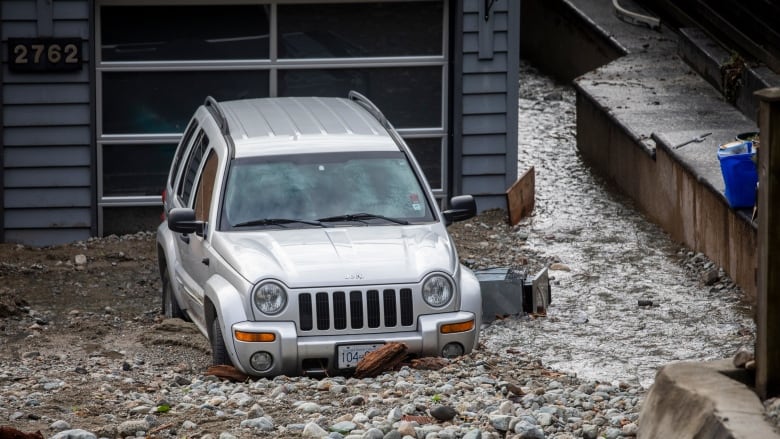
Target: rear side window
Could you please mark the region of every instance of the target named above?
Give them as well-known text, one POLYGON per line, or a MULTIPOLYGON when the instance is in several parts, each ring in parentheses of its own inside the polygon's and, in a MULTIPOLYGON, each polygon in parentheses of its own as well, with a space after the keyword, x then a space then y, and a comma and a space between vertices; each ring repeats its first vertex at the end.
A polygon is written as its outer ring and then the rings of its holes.
POLYGON ((209 144, 209 140, 206 134, 201 130, 198 135, 192 148, 185 167, 182 173, 178 193, 182 203, 185 206, 189 206, 190 204, 193 187, 198 171, 201 167, 205 152, 209 144))
POLYGON ((195 119, 193 119, 188 126, 180 142, 171 166, 172 171, 170 176, 169 185, 173 188, 175 181, 176 175, 178 171, 180 164, 182 158, 186 152, 198 125, 195 119))

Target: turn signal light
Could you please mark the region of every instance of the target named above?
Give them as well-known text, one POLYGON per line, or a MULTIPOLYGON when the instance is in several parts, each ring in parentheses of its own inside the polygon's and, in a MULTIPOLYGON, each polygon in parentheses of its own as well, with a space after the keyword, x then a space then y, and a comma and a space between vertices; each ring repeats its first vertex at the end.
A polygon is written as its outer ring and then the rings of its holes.
POLYGON ((440 332, 444 334, 449 333, 454 333, 470 331, 474 328, 474 319, 469 321, 460 323, 448 324, 440 326, 440 332))
POLYGON ((247 342, 271 342, 275 341, 276 335, 273 333, 257 333, 238 331, 234 331, 235 338, 240 341, 247 342))

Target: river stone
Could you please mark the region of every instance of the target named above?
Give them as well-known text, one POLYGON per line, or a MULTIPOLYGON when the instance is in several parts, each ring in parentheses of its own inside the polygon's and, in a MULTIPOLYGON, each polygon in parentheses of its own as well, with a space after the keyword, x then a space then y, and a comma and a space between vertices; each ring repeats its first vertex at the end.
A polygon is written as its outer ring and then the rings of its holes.
POLYGON ((342 421, 332 425, 329 429, 332 431, 337 432, 343 434, 347 434, 358 427, 354 422, 346 421, 342 421))
POLYGON ((61 431, 54 435, 49 438, 51 439, 97 439, 97 437, 94 433, 81 429, 72 429, 70 430, 61 431))
POLYGON ((450 406, 444 405, 438 405, 430 410, 430 414, 435 418, 440 421, 448 421, 454 418, 458 414, 456 410, 450 406))
POLYGON ((325 436, 329 433, 317 424, 313 422, 308 422, 303 429, 302 434, 303 437, 320 438, 325 436))

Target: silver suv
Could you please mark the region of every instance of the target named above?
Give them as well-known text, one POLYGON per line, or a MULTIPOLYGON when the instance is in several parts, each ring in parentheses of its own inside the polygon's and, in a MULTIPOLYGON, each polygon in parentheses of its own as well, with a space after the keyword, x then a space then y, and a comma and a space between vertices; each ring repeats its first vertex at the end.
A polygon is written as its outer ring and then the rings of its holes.
POLYGON ((365 97, 352 91, 347 98, 265 98, 218 102, 209 97, 196 111, 176 151, 163 199, 166 218, 158 228, 157 239, 164 316, 189 318, 211 342, 214 364, 230 364, 252 376, 350 373, 364 354, 387 342, 405 342, 411 355, 455 357, 471 351, 477 343, 482 315, 481 287, 473 273, 461 264, 445 225, 475 215, 474 197, 466 195, 450 199, 451 210, 441 212, 411 151, 379 110, 365 97))

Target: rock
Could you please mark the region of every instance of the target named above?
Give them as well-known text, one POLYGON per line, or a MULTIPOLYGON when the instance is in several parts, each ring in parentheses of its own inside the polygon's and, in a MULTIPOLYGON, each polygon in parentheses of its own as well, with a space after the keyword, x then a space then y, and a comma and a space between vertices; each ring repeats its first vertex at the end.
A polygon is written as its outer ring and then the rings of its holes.
POLYGON ((317 424, 313 422, 308 422, 305 426, 302 433, 302 437, 321 438, 327 436, 328 432, 321 427, 317 424))
POLYGON ((269 432, 274 430, 274 424, 269 418, 265 417, 261 417, 259 418, 249 419, 241 421, 240 426, 242 428, 253 428, 265 432, 269 432))
POLYGON ((710 268, 700 273, 700 279, 705 285, 710 286, 714 284, 718 281, 720 277, 719 270, 716 268, 710 268))
POLYGON ((337 432, 343 434, 347 434, 356 429, 357 425, 353 422, 349 421, 341 421, 334 424, 328 429, 333 432, 337 432))
POLYGON ((367 431, 361 436, 361 439, 382 439, 384 438, 384 434, 381 429, 376 428, 372 428, 367 431))
POLYGON ((117 428, 117 432, 122 436, 136 436, 138 432, 148 432, 149 428, 150 428, 148 422, 145 420, 130 420, 121 423, 117 428))
MULTIPOLYGON (((73 429, 69 430, 62 431, 50 437, 50 439, 97 439, 97 437, 94 433, 81 429, 73 429)), ((1 438, 5 436, 0 435, 1 438)))
POLYGON ((430 414, 435 418, 440 421, 448 421, 452 419, 458 415, 457 411, 453 408, 447 405, 437 405, 430 410, 430 414))
POLYGON ((76 266, 82 266, 86 265, 87 261, 87 257, 83 254, 79 254, 74 257, 74 262, 76 266))
POLYGON ((69 423, 63 420, 57 420, 50 424, 49 428, 52 430, 60 431, 72 429, 69 423))
POLYGON ((586 424, 582 426, 582 435, 583 439, 596 439, 598 436, 598 426, 590 424, 586 424))
POLYGON ((562 263, 557 263, 557 262, 550 265, 549 268, 550 271, 561 271, 570 272, 571 268, 567 265, 562 263))
POLYGON ((750 361, 753 361, 755 358, 754 352, 750 349, 743 346, 738 349, 733 358, 733 365, 737 368, 746 368, 746 364, 750 361))

